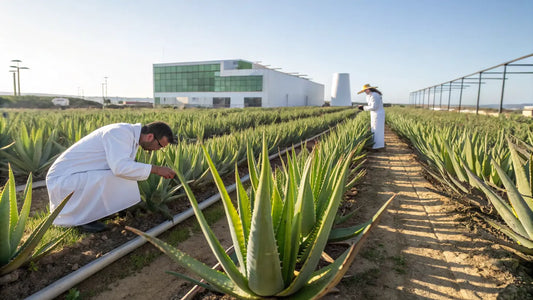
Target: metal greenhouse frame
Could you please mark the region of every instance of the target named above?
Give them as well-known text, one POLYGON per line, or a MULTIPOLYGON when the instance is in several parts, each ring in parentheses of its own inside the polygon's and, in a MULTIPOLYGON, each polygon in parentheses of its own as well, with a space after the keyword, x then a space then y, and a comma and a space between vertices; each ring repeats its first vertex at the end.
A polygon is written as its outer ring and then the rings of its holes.
POLYGON ((442 101, 443 91, 448 91, 448 99, 447 110, 450 110, 450 105, 452 90, 460 90, 458 110, 460 113, 463 94, 463 90, 468 87, 477 85, 478 89, 477 91, 476 114, 479 113, 481 86, 488 80, 501 80, 501 93, 498 113, 502 113, 506 80, 508 80, 507 76, 511 74, 533 74, 533 64, 529 63, 516 63, 528 58, 533 57, 533 53, 498 65, 449 81, 439 84, 421 89, 410 93, 409 101, 412 105, 425 107, 427 97, 427 107, 430 108, 431 95, 432 93, 433 109, 435 109, 436 95, 439 92, 439 107, 442 107, 442 101), (531 71, 509 71, 510 67, 531 67, 531 71), (490 71, 502 67, 503 65, 503 71, 490 71), (496 75, 502 75, 500 77, 496 75))

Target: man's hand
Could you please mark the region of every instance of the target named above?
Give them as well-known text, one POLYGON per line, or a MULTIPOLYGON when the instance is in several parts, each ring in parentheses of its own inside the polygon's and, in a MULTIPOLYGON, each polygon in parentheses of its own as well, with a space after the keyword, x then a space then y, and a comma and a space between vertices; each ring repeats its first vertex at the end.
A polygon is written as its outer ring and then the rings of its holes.
POLYGON ((176 172, 170 168, 161 166, 152 165, 151 173, 154 174, 158 175, 167 179, 175 178, 176 172))

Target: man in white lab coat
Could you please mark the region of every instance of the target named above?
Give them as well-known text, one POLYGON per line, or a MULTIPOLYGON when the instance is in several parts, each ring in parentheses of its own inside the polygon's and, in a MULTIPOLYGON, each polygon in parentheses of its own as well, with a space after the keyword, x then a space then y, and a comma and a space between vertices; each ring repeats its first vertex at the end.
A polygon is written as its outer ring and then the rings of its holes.
POLYGON ((96 232, 107 229, 105 225, 97 220, 129 207, 141 201, 137 181, 146 180, 151 173, 167 178, 173 178, 176 174, 171 168, 135 162, 135 158, 139 146, 146 150, 159 150, 174 142, 173 134, 169 126, 163 122, 154 122, 143 126, 139 124, 120 123, 108 125, 98 129, 81 139, 61 154, 49 169, 46 180, 50 202, 50 210, 53 211, 67 195, 74 191, 72 197, 54 221, 54 225, 65 226, 78 226, 85 231, 96 232))
POLYGON ((373 134, 373 142, 374 140, 373 148, 374 150, 381 149, 385 147, 384 135, 385 125, 385 111, 383 105, 382 97, 382 93, 376 88, 378 87, 373 87, 369 84, 365 84, 357 94, 366 93, 366 100, 368 105, 364 106, 360 105, 358 106, 360 110, 370 111, 371 123, 371 131, 373 134))

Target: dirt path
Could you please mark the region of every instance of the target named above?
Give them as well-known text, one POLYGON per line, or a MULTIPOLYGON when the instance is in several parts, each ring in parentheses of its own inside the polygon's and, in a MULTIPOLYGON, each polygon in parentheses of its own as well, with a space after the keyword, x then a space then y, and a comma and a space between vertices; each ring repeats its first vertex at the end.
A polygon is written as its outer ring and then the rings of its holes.
MULTIPOLYGON (((470 230, 461 221, 462 216, 455 211, 453 202, 431 191, 431 186, 421 174, 421 168, 411 151, 395 134, 386 131, 386 151, 369 153, 367 166, 368 174, 358 188, 358 194, 352 199, 347 199, 347 204, 360 209, 352 223, 356 224, 366 220, 395 192, 399 195, 384 214, 378 227, 374 230, 348 272, 347 276, 337 287, 339 292, 327 295, 324 299, 527 299, 533 296, 522 288, 516 287, 525 268, 519 264, 516 256, 506 248, 494 242, 493 237, 481 230, 470 230)), ((107 286, 107 290, 91 299, 178 299, 192 286, 173 276, 165 273, 166 270, 180 270, 167 256, 161 256, 134 276, 121 279, 107 286)), ((209 258, 207 263, 211 265, 215 263, 202 235, 196 235, 184 242, 179 244, 179 248, 197 257, 209 258)), ((221 220, 213 227, 225 243, 229 244, 230 240, 225 221, 221 220)))
POLYGON ((337 295, 328 295, 325 299, 516 299, 512 296, 517 294, 517 299, 527 299, 518 295, 512 285, 517 278, 509 272, 509 266, 517 262, 507 250, 494 242, 489 234, 481 230, 471 231, 461 221, 462 216, 455 211, 455 205, 449 199, 431 191, 432 186, 422 175, 421 165, 416 161, 413 153, 395 134, 387 130, 385 139, 387 146, 385 152, 371 152, 368 157, 367 174, 356 198, 362 208, 358 218, 371 215, 386 200, 395 193, 399 194, 383 216, 379 226, 372 233, 348 272, 353 277, 345 279, 337 286, 341 292, 337 295), (498 297, 509 293, 510 298, 502 298, 498 297), (502 292, 507 286, 511 287, 502 292))

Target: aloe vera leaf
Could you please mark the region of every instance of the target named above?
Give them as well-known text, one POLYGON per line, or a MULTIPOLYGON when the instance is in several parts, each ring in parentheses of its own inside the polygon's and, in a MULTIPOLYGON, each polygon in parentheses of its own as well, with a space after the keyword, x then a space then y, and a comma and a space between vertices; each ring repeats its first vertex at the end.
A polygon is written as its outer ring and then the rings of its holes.
POLYGON ((490 225, 495 228, 501 231, 519 244, 522 245, 527 248, 532 249, 533 249, 533 240, 527 238, 519 234, 512 230, 508 227, 495 221, 485 217, 483 217, 486 222, 490 225))
POLYGON ((202 145, 202 148, 210 170, 220 194, 227 218, 231 235, 235 249, 239 249, 235 251, 239 262, 239 265, 243 267, 243 271, 246 265, 245 258, 246 248, 243 225, 237 211, 234 206, 222 180, 208 153, 206 148, 202 145))
POLYGON ((251 223, 251 216, 252 216, 250 200, 239 177, 238 170, 235 166, 235 171, 236 191, 238 207, 239 215, 241 219, 241 223, 243 224, 243 232, 246 244, 248 239, 251 223))
MULTIPOLYGON (((10 212, 11 204, 9 196, 10 196, 9 188, 8 186, 9 182, 7 182, 1 193, 0 200, 0 265, 3 265, 7 263, 11 257, 12 252, 11 248, 11 242, 10 216, 10 212)), ((11 175, 9 179, 11 181, 11 175)))
MULTIPOLYGON (((222 293, 224 293, 218 289, 214 286, 195 279, 184 274, 172 271, 164 271, 168 274, 176 276, 186 280, 196 285, 215 292, 222 293)), ((191 293, 191 291, 188 292, 191 293)))
POLYGON ((10 244, 11 244, 11 252, 14 253, 23 236, 25 224, 27 219, 29 215, 32 199, 32 176, 30 172, 25 188, 23 195, 24 195, 24 199, 23 206, 20 212, 16 225, 12 228, 10 244))
POLYGON ((335 168, 334 174, 339 174, 331 179, 335 181, 335 183, 330 203, 324 212, 324 217, 317 223, 316 235, 310 245, 309 254, 303 264, 299 274, 294 279, 288 287, 278 294, 280 296, 286 296, 294 293, 301 288, 309 278, 316 267, 317 264, 329 236, 330 231, 334 221, 338 207, 342 198, 348 168, 354 153, 352 151, 344 160, 340 160, 335 168))
POLYGON ((527 233, 527 237, 533 238, 533 212, 528 205, 512 181, 496 162, 493 163, 506 189, 507 194, 509 200, 520 223, 524 228, 527 233))
POLYGON ((240 297, 246 299, 257 299, 259 298, 241 289, 227 274, 211 268, 205 264, 197 260, 178 249, 154 237, 136 229, 126 226, 128 227, 125 228, 142 237, 151 243, 168 256, 181 266, 203 278, 207 282, 222 292, 236 297, 240 297))
POLYGON ((315 207, 312 190, 309 182, 311 175, 311 166, 313 161, 316 155, 306 161, 300 182, 300 185, 298 191, 298 195, 296 201, 296 206, 302 216, 302 234, 305 236, 310 233, 314 226, 316 222, 315 207))
POLYGON ((68 228, 70 229, 64 231, 63 233, 56 237, 55 238, 44 245, 36 249, 31 258, 31 261, 36 261, 38 260, 56 247, 63 239, 66 235, 70 233, 72 228, 68 228))
POLYGON ((370 224, 371 224, 371 221, 370 221, 365 222, 365 223, 349 227, 341 228, 336 228, 331 230, 328 238, 328 242, 336 242, 346 240, 354 237, 361 233, 364 229, 364 228, 370 224))
POLYGON ((282 271, 284 282, 290 282, 294 275, 294 271, 297 259, 298 252, 298 248, 301 238, 301 214, 295 214, 294 211, 295 200, 297 196, 297 190, 296 171, 290 159, 288 159, 288 173, 285 203, 284 207, 283 226, 278 230, 278 234, 282 236, 277 239, 282 241, 279 246, 280 247, 282 262, 282 271))
POLYGON ((518 188, 519 192, 524 195, 531 196, 529 181, 527 177, 526 172, 524 168, 524 164, 517 151, 516 146, 512 143, 510 139, 507 139, 508 143, 510 152, 513 165, 518 188))
POLYGON ((237 286, 247 292, 251 292, 247 289, 248 283, 246 279, 225 251, 216 237, 210 228, 202 212, 198 206, 198 203, 192 191, 180 172, 178 170, 176 173, 185 190, 199 224, 206 239, 215 256, 223 268, 226 273, 237 286))
POLYGON ((495 193, 481 180, 474 174, 470 170, 466 169, 468 175, 476 184, 476 186, 484 192, 488 199, 494 206, 500 215, 509 226, 515 231, 519 233, 524 236, 527 236, 527 232, 520 222, 515 216, 513 211, 509 204, 506 203, 500 196, 495 193))
POLYGON ((248 240, 247 255, 247 271, 249 284, 249 288, 256 294, 262 296, 268 296, 273 295, 282 290, 284 286, 279 255, 276 242, 271 213, 271 194, 270 189, 272 185, 271 180, 271 171, 266 144, 265 138, 263 144, 261 171, 255 197, 250 236, 248 240))

